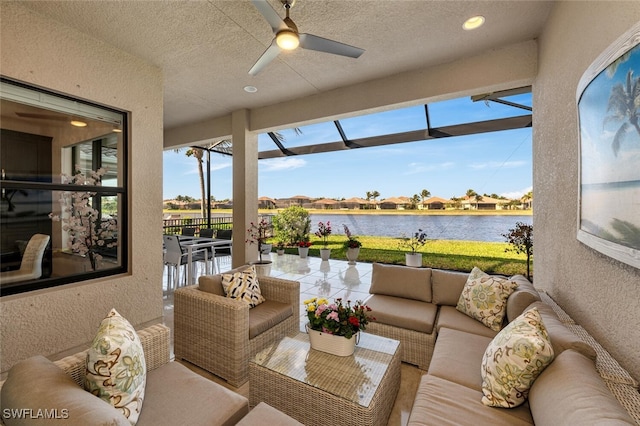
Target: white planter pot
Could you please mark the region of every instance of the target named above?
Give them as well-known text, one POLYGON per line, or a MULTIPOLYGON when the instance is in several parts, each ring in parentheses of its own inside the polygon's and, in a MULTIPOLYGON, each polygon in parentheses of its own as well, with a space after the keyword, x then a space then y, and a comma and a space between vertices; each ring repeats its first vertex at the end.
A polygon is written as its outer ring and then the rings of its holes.
POLYGON ((359 254, 360 248, 361 247, 357 247, 355 248, 348 248, 347 251, 346 256, 348 260, 348 264, 351 265, 355 265, 359 254))
POLYGON ((262 244, 261 247, 262 254, 268 254, 271 252, 272 248, 272 244, 262 244))
POLYGON ((306 258, 308 255, 309 248, 307 247, 298 247, 298 251, 300 258, 306 258))
POLYGON ((251 263, 254 267, 255 265, 256 272, 258 276, 269 276, 271 271, 271 266, 272 262, 270 261, 256 261, 251 263))
POLYGON ((325 261, 329 260, 331 251, 331 249, 325 248, 321 248, 320 251, 321 260, 325 261))
POLYGON ((280 256, 284 255, 285 251, 284 249, 277 249, 277 255, 280 256))
POLYGON ((407 253, 405 254, 406 266, 415 267, 421 267, 422 265, 422 254, 420 253, 407 253))
POLYGON ((320 351, 339 356, 349 356, 353 354, 359 337, 358 333, 349 339, 348 339, 343 336, 337 336, 310 329, 308 322, 306 325, 306 330, 308 334, 311 348, 320 351))

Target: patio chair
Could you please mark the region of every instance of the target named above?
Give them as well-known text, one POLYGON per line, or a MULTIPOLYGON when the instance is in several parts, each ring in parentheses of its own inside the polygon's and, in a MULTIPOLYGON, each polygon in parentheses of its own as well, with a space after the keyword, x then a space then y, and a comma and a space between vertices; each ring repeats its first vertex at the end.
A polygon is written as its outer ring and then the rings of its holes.
POLYGON ((181 232, 183 236, 195 236, 195 228, 184 226, 186 227, 182 227, 182 232, 181 232))
MULTIPOLYGON (((220 247, 216 247, 214 256, 216 264, 217 270, 219 272, 221 271, 220 262, 220 258, 227 257, 231 258, 231 241, 229 246, 220 247)), ((220 230, 217 230, 216 234, 216 238, 219 239, 232 240, 232 230, 228 229, 224 229, 220 230)))
MULTIPOLYGON (((181 245, 177 235, 163 235, 164 251, 164 264, 169 268, 169 272, 167 276, 167 289, 172 290, 174 281, 176 289, 180 283, 180 271, 181 267, 186 266, 188 262, 188 255, 186 251, 181 245)), ((192 254, 192 262, 205 261, 207 249, 200 249, 194 251, 192 254)), ((186 281, 186 272, 184 275, 186 281)))
POLYGON ((0 284, 7 284, 41 278, 42 274, 42 262, 45 251, 50 239, 50 235, 38 234, 34 234, 30 239, 27 245, 21 260, 20 269, 14 271, 0 272, 0 284))
MULTIPOLYGON (((174 347, 176 359, 182 359, 198 366, 224 379, 233 386, 238 387, 248 381, 249 359, 271 344, 288 335, 294 335, 299 331, 300 315, 300 282, 272 277, 259 277, 260 290, 266 301, 252 308, 243 301, 226 297, 222 285, 222 274, 200 276, 198 285, 183 287, 174 292, 174 347)), ((245 266, 229 272, 236 272, 248 267, 245 266)))
POLYGON ((201 228, 199 232, 199 236, 205 238, 213 238, 214 233, 214 229, 210 228, 201 228))

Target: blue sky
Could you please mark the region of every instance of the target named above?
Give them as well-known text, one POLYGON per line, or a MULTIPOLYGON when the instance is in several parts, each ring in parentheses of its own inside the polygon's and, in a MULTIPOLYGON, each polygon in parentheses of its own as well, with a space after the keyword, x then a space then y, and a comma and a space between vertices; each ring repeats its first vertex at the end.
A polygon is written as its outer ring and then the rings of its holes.
MULTIPOLYGON (((447 198, 464 195, 469 188, 479 193, 498 194, 513 198, 532 190, 532 129, 528 128, 460 137, 453 137, 327 153, 259 160, 259 195, 274 198, 285 198, 298 195, 333 198, 365 197, 368 191, 378 191, 381 199, 400 196, 412 196, 427 188, 432 195, 447 198)), ((426 128, 423 105, 375 114, 340 120, 348 139, 426 128)), ((472 102, 469 97, 429 104, 430 126, 435 127, 527 114, 527 111, 494 103, 472 102)), ((188 195, 199 200, 200 194, 196 160, 185 156, 184 151, 177 153, 168 150, 164 154, 164 200, 180 195, 188 195)), ((302 127, 302 135, 298 136, 290 129, 281 130, 287 147, 339 141, 339 136, 332 122, 302 127)), ((230 198, 232 193, 232 179, 231 158, 213 153, 211 159, 212 195, 218 200, 230 198)), ((267 135, 259 135, 259 151, 276 149, 267 135)), ((531 106, 531 94, 512 96, 507 100, 531 106)))

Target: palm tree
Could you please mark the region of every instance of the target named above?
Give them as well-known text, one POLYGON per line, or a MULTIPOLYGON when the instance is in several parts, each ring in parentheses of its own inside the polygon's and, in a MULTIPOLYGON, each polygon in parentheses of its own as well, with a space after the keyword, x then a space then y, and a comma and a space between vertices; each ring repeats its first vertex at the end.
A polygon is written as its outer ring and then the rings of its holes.
POLYGON ((421 198, 420 197, 418 194, 414 194, 412 198, 411 199, 411 209, 417 209, 417 206, 420 201, 421 198))
POLYGON ((425 201, 429 196, 430 198, 431 194, 427 189, 423 189, 420 194, 422 199, 422 201, 425 201))
POLYGON ((623 135, 627 132, 630 125, 634 127, 637 133, 640 135, 639 115, 640 99, 640 77, 634 79, 632 69, 627 72, 626 84, 618 84, 613 87, 609 98, 607 112, 612 112, 604 120, 603 125, 610 121, 624 121, 614 136, 612 143, 612 149, 616 157, 620 147, 623 135))
POLYGON ((525 208, 530 208, 530 203, 533 197, 533 195, 532 191, 529 191, 529 192, 524 195, 523 194, 522 200, 525 204, 525 208))
POLYGON ((466 197, 467 196, 469 200, 474 199, 476 203, 476 211, 478 208, 478 202, 482 200, 484 198, 476 192, 476 191, 472 189, 468 189, 466 193, 466 197))

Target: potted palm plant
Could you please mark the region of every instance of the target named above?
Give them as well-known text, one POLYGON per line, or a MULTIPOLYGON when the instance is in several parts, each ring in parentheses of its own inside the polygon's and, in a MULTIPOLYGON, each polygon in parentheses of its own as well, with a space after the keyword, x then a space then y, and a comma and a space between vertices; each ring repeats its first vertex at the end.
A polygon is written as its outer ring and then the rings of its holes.
POLYGON ((406 234, 402 234, 400 243, 399 244, 400 248, 408 249, 411 251, 405 254, 405 262, 407 266, 416 267, 422 267, 422 253, 417 252, 418 249, 426 244, 427 240, 427 236, 426 232, 419 228, 418 231, 408 236, 406 234))

